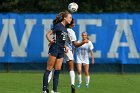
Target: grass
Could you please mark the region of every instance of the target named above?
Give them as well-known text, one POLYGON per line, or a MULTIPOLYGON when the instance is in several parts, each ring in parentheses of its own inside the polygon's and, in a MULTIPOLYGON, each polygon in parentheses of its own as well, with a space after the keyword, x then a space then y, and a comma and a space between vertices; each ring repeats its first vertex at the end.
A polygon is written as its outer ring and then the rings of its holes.
MULTIPOLYGON (((91 76, 90 84, 89 88, 86 88, 85 85, 84 78, 84 74, 83 77, 83 83, 82 87, 78 89, 76 86, 76 93, 139 93, 140 91, 140 74, 126 74, 122 75, 118 74, 99 74, 95 73, 97 74, 93 74, 89 75, 91 76)), ((42 79, 43 73, 0 73, 0 93, 41 93, 42 85, 42 79)), ((67 73, 63 73, 60 75, 58 91, 59 91, 62 93, 70 93, 70 89, 69 74, 67 73)), ((50 83, 50 87, 52 87, 52 80, 50 83)), ((76 85, 77 83, 77 77, 76 79, 76 85)))

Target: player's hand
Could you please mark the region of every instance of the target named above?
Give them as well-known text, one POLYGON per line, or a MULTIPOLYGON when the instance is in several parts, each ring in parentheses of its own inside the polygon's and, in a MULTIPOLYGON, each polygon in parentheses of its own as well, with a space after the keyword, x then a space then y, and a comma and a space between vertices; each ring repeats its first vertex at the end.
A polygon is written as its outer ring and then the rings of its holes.
POLYGON ((50 46, 56 41, 54 39, 50 41, 48 45, 49 46, 50 46))
POLYGON ((88 39, 84 39, 83 41, 84 43, 88 43, 89 40, 88 39))
POLYGON ((92 64, 96 63, 95 62, 93 58, 92 60, 92 64))
POLYGON ((65 47, 65 53, 68 53, 68 49, 69 48, 65 47))

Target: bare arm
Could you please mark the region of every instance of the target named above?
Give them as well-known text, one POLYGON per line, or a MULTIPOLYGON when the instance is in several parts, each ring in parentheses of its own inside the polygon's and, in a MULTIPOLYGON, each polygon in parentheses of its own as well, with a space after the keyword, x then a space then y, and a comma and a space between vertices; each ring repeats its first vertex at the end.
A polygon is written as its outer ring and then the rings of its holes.
POLYGON ((66 54, 68 51, 68 49, 66 45, 64 45, 65 51, 66 54))
POLYGON ((88 40, 84 40, 81 42, 73 41, 73 46, 74 44, 75 48, 79 47, 86 43, 88 43, 88 40))
POLYGON ((76 48, 74 48, 73 51, 73 56, 75 54, 76 50, 76 48))
POLYGON ((92 64, 94 64, 94 54, 92 50, 90 50, 92 60, 92 64))
POLYGON ((54 43, 54 40, 51 39, 51 35, 53 34, 53 31, 51 30, 47 32, 46 37, 47 39, 51 44, 54 43))

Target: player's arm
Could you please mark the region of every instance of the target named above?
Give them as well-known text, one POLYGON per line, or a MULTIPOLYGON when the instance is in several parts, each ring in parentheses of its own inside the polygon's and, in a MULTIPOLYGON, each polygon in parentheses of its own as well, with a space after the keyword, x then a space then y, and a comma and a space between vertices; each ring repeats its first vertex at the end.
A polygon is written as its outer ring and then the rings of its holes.
POLYGON ((54 42, 55 41, 51 39, 51 35, 53 34, 53 31, 51 30, 47 32, 46 36, 47 40, 51 43, 49 44, 53 44, 54 42))
POLYGON ((73 51, 73 56, 75 54, 76 50, 76 48, 74 48, 73 51))
POLYGON ((66 45, 64 45, 65 51, 66 54, 68 51, 68 49, 66 45))
POLYGON ((81 42, 73 41, 73 44, 75 48, 79 47, 86 43, 88 43, 88 40, 84 40, 81 42))
POLYGON ((93 50, 90 50, 91 57, 92 61, 92 64, 94 64, 94 55, 93 50))
POLYGON ((76 37, 75 33, 72 29, 68 29, 71 30, 70 36, 71 38, 71 40, 75 48, 79 47, 86 43, 88 43, 88 40, 84 40, 80 42, 78 42, 76 41, 76 37))

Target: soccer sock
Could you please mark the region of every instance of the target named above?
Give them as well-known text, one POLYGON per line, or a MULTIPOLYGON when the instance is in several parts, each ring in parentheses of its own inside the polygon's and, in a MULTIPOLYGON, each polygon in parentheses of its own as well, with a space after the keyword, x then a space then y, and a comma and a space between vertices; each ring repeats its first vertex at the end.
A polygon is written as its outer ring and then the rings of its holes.
POLYGON ((43 89, 41 90, 45 91, 46 91, 46 90, 48 87, 48 76, 50 72, 51 71, 47 70, 44 72, 43 81, 43 89))
POLYGON ((82 77, 80 73, 78 76, 78 84, 81 84, 82 82, 82 77))
POLYGON ((54 71, 53 82, 53 91, 56 92, 57 92, 58 81, 59 79, 60 70, 56 70, 54 71))
POLYGON ((87 76, 85 77, 86 85, 88 85, 90 80, 90 76, 87 76))
POLYGON ((48 77, 48 83, 49 83, 51 79, 53 74, 54 74, 54 70, 53 68, 48 77))
POLYGON ((74 85, 75 83, 75 72, 74 71, 70 71, 69 73, 70 75, 70 79, 71 85, 74 85))

